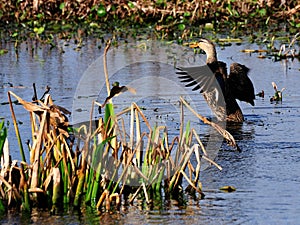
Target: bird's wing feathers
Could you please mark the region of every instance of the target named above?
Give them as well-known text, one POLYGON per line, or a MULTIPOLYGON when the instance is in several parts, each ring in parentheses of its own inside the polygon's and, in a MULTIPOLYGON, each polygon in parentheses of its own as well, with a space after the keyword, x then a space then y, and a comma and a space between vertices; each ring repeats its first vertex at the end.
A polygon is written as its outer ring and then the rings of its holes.
POLYGON ((230 73, 228 79, 229 88, 234 98, 241 100, 239 101, 244 101, 249 103, 254 106, 254 101, 255 97, 254 88, 252 83, 248 76, 249 68, 241 64, 237 63, 233 63, 230 67, 230 73))
POLYGON ((210 66, 204 65, 206 66, 190 67, 185 67, 177 68, 177 72, 179 79, 183 82, 188 83, 184 86, 189 87, 194 86, 193 91, 198 90, 202 93, 206 101, 213 112, 219 120, 224 120, 226 117, 226 111, 225 102, 222 90, 220 85, 220 81, 216 77, 216 76, 209 67, 210 66))
POLYGON ((181 76, 177 77, 183 82, 188 83, 184 86, 189 87, 194 86, 193 90, 200 90, 201 93, 207 91, 211 90, 214 86, 215 84, 214 83, 216 80, 214 75, 210 68, 206 65, 202 66, 194 67, 185 67, 177 68, 178 71, 176 73, 181 76))
POLYGON ((110 99, 119 95, 122 93, 126 92, 127 91, 131 92, 132 94, 136 94, 136 90, 134 88, 127 86, 121 86, 121 87, 117 85, 118 86, 113 86, 110 92, 110 95, 107 97, 102 105, 102 107, 104 107, 110 99))

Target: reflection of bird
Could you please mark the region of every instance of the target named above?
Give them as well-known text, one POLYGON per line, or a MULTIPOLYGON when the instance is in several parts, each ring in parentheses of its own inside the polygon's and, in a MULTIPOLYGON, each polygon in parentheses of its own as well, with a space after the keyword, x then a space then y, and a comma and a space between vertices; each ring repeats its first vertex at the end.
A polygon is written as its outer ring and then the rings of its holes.
POLYGON ((179 68, 177 74, 182 75, 178 77, 184 82, 190 82, 185 86, 194 86, 194 90, 200 90, 208 104, 219 120, 224 120, 236 122, 242 122, 244 119, 241 109, 237 103, 236 99, 247 102, 254 106, 255 97, 253 84, 252 83, 248 76, 249 68, 243 65, 236 63, 231 64, 230 69, 230 75, 227 74, 227 68, 225 63, 217 60, 217 56, 215 46, 212 42, 206 39, 200 39, 196 45, 191 45, 191 47, 199 47, 204 50, 207 56, 206 65, 197 67, 183 68, 179 68))
POLYGON ((125 91, 130 91, 131 93, 136 94, 136 90, 135 89, 128 86, 119 86, 119 82, 114 82, 112 85, 112 90, 111 88, 110 93, 108 97, 107 97, 102 105, 102 107, 104 107, 110 99, 119 95, 122 93, 127 92, 125 91))

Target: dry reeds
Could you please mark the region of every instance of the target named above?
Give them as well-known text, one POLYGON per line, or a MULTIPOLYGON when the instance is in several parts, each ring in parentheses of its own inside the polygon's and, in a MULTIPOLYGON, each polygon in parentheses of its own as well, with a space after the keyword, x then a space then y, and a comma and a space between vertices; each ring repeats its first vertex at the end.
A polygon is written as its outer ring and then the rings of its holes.
MULTIPOLYGON (((68 110, 54 104, 50 95, 46 94, 43 101, 27 102, 12 92, 8 92, 8 98, 20 150, 22 161, 9 161, 9 150, 2 151, 6 138, 4 124, 0 124, 1 135, 0 150, 1 155, 0 196, 0 210, 5 210, 4 204, 9 208, 21 208, 29 212, 34 205, 50 209, 53 213, 67 205, 72 205, 77 208, 86 203, 100 210, 107 210, 118 209, 122 203, 122 199, 126 202, 133 203, 135 199, 140 199, 148 203, 152 202, 154 196, 159 197, 176 195, 185 185, 189 192, 197 193, 201 199, 204 195, 201 190, 200 175, 201 163, 205 160, 221 169, 213 160, 208 157, 203 143, 195 130, 190 127, 190 123, 184 124, 184 108, 188 109, 198 118, 215 129, 233 146, 237 147, 234 138, 224 129, 200 115, 191 108, 184 99, 180 99, 181 106, 180 131, 178 136, 171 138, 168 134, 168 128, 164 126, 152 127, 140 108, 135 102, 129 108, 115 115, 113 104, 110 102, 105 105, 105 116, 99 118, 96 129, 92 130, 92 119, 90 119, 89 124, 78 127, 70 126, 67 118, 68 110), (30 160, 26 160, 11 97, 12 95, 29 112, 32 134, 32 145, 29 145, 30 151, 30 160), (124 114, 130 114, 129 126, 125 127, 124 114)), ((108 73, 105 66, 104 69, 109 93, 108 73)), ((108 42, 105 52, 105 56, 110 44, 108 42)), ((93 106, 102 104, 94 102, 93 106)))
MULTIPOLYGON (((12 92, 8 92, 8 98, 20 150, 22 161, 9 161, 9 150, 1 151, 0 198, 0 211, 3 204, 8 207, 19 208, 28 211, 35 206, 51 209, 53 213, 67 205, 72 205, 77 208, 86 203, 100 210, 119 209, 122 199, 132 204, 137 198, 149 203, 153 200, 153 196, 174 196, 186 186, 187 190, 197 193, 201 199, 204 195, 201 190, 200 175, 201 163, 205 160, 221 169, 213 160, 208 157, 203 143, 195 130, 190 127, 190 123, 184 124, 184 108, 188 109, 198 118, 215 129, 233 146, 237 147, 234 138, 224 129, 200 115, 191 108, 184 99, 180 99, 181 106, 180 127, 179 135, 170 139, 167 126, 152 126, 136 103, 132 103, 128 109, 116 114, 111 100, 105 106, 105 116, 99 118, 96 129, 92 130, 92 114, 88 125, 81 125, 80 127, 70 126, 67 117, 70 112, 62 107, 54 105, 50 95, 46 94, 43 101, 27 102, 12 92), (30 160, 26 160, 11 97, 12 95, 29 112, 32 134, 32 145, 29 145, 30 153, 30 160), (125 126, 124 115, 130 113, 129 126, 125 126)), ((0 123, 1 136, 0 149, 6 139, 4 124, 0 123)), ((105 65, 104 69, 109 93, 108 73, 105 65)), ((105 50, 105 56, 110 45, 109 41, 105 50)), ((103 106, 95 101, 92 106, 98 105, 103 106)))
MULTIPOLYGON (((16 98, 29 113, 32 127, 32 144, 30 148, 30 161, 11 162, 1 166, 0 186, 2 203, 10 207, 21 207, 25 210, 29 210, 36 205, 50 209, 54 212, 67 204, 79 207, 84 203, 100 209, 110 210, 119 208, 123 199, 132 204, 136 198, 141 199, 148 203, 152 202, 152 196, 162 196, 162 191, 167 195, 173 195, 185 186, 194 191, 203 197, 200 182, 200 173, 201 163, 205 160, 221 169, 217 164, 207 157, 204 146, 196 131, 189 127, 189 123, 184 127, 182 119, 180 135, 170 140, 167 127, 163 126, 157 127, 152 127, 140 108, 134 103, 126 110, 114 116, 112 104, 107 104, 105 119, 99 118, 98 127, 94 130, 85 125, 71 129, 62 108, 53 104, 51 96, 47 95, 44 101, 39 101, 35 103, 25 101, 10 91, 8 95, 16 98), (125 129, 123 116, 125 112, 130 114, 129 130, 125 129), (192 158, 196 159, 196 163, 192 162, 192 158)), ((234 140, 229 133, 192 110, 185 101, 181 99, 183 119, 185 106, 206 123, 215 128, 234 145, 234 140)))

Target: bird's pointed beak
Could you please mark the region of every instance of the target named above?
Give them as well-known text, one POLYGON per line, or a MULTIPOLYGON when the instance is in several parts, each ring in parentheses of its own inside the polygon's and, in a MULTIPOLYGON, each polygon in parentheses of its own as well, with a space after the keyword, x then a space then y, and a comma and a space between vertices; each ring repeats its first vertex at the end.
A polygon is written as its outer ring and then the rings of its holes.
POLYGON ((199 47, 199 43, 195 42, 191 43, 190 43, 189 47, 192 48, 198 48, 199 47))

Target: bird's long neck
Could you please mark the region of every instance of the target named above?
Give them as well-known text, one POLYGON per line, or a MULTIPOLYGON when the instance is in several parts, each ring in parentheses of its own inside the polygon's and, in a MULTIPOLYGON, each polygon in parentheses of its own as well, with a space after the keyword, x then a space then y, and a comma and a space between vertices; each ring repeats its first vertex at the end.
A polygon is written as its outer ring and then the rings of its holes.
POLYGON ((217 61, 217 55, 216 51, 214 47, 210 48, 210 49, 205 51, 207 56, 206 64, 207 62, 207 64, 212 63, 217 61))

